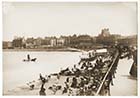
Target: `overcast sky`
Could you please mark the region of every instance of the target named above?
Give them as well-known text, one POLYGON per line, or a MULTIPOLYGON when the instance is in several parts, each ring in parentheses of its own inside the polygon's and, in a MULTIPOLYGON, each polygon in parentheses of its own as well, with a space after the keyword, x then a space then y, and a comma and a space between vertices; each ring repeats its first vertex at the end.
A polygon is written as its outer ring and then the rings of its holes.
POLYGON ((112 34, 131 35, 137 34, 137 5, 135 2, 121 3, 106 3, 97 3, 93 2, 85 3, 67 3, 59 3, 46 3, 40 2, 42 3, 18 2, 11 3, 9 2, 3 2, 3 40, 11 40, 16 36, 25 36, 25 38, 30 37, 40 37, 51 36, 55 36, 59 37, 60 35, 87 34, 91 35, 92 36, 96 36, 100 33, 102 28, 109 28, 112 34))

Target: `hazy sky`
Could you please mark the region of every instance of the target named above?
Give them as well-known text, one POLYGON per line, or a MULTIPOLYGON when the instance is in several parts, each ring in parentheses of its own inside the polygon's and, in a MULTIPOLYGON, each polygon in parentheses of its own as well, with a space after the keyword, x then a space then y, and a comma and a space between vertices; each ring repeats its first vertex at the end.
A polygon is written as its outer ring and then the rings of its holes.
POLYGON ((135 2, 121 3, 106 3, 97 3, 93 2, 85 3, 72 3, 66 2, 68 3, 56 3, 58 2, 52 3, 48 3, 40 2, 42 3, 20 2, 3 2, 3 40, 11 40, 16 36, 34 37, 56 36, 64 35, 83 34, 88 34, 92 36, 96 36, 100 33, 102 28, 109 28, 111 33, 114 34, 128 35, 137 34, 137 5, 135 2))

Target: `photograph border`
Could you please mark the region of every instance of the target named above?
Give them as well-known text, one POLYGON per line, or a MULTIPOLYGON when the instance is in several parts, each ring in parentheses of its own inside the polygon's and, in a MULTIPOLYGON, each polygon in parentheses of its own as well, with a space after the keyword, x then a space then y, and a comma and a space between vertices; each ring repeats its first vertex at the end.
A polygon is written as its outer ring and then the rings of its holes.
MULTIPOLYGON (((139 53, 140 49, 140 45, 139 47, 140 42, 139 33, 140 29, 139 25, 140 21, 140 9, 139 11, 140 5, 140 1, 138 0, 2 0, 0 3, 0 7, 1 5, 0 10, 2 11, 2 2, 137 2, 137 10, 138 8, 137 13, 137 18, 138 22, 137 26, 138 30, 137 35, 138 33, 138 43, 137 41, 138 49, 138 65, 140 65, 139 56, 140 58, 140 51, 139 53)), ((1 30, 0 37, 1 42, 0 45, 0 55, 1 53, 0 57, 1 61, 0 62, 1 66, 0 71, 0 77, 2 81, 0 81, 0 88, 1 98, 3 95, 3 54, 2 47, 3 31, 3 24, 2 26, 3 20, 2 20, 3 18, 2 13, 1 11, 0 17, 1 21, 0 32, 1 30)), ((138 66, 138 78, 137 82, 138 80, 137 93, 138 95, 137 96, 133 96, 133 97, 137 97, 140 96, 140 66, 138 66)), ((122 97, 126 97, 124 96, 118 96, 122 98, 122 97)), ((132 96, 127 96, 128 98, 130 97, 132 98, 132 96)), ((105 97, 107 98, 106 96, 102 96, 100 97, 105 97)), ((100 96, 93 96, 95 97, 99 97, 100 96)), ((54 96, 52 97, 57 97, 59 96, 54 96)), ((75 96, 78 97, 82 97, 80 96, 75 96)), ((24 97, 26 96, 22 96, 20 97, 24 97)), ((33 97, 37 97, 39 96, 35 96, 33 97)), ((63 96, 64 98, 65 97, 67 96, 63 96)), ((58 97, 61 97, 62 97, 62 96, 60 96, 58 97)), ((11 96, 14 97, 16 96, 11 96)), ((110 96, 113 97, 115 96, 110 96)), ((11 97, 10 95, 9 97, 11 97)), ((30 97, 29 95, 28 97, 30 97)), ((48 95, 47 97, 49 97, 48 95)))

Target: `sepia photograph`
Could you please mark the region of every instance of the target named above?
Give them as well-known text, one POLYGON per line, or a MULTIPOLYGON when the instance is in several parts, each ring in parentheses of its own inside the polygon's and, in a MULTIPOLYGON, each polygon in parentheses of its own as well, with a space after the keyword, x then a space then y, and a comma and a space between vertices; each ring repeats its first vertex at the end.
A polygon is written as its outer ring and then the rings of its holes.
POLYGON ((2 36, 3 34, 2 41, 2 69, 2 95, 5 96, 138 96, 138 69, 137 65, 138 33, 138 2, 134 1, 135 2, 26 2, 17 2, 2 1, 2 36))

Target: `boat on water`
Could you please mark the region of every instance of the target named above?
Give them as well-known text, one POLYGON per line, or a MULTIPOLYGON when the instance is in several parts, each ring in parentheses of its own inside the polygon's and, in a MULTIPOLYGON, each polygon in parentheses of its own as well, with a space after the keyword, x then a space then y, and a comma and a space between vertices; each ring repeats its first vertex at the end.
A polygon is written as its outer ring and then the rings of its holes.
POLYGON ((27 59, 23 59, 24 62, 28 62, 33 61, 34 62, 38 59, 36 58, 32 58, 31 60, 29 53, 27 56, 27 59))

